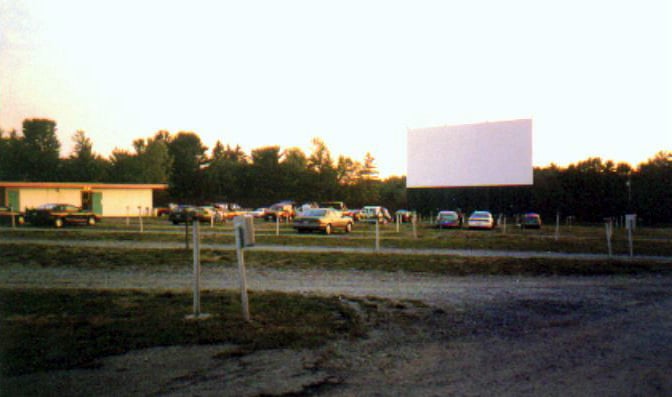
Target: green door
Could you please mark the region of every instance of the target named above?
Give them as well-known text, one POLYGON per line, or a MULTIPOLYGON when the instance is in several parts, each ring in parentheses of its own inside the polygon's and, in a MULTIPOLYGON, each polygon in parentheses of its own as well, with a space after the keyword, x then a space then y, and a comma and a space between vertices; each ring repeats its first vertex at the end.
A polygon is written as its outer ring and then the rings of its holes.
POLYGON ((102 215, 103 211, 102 200, 102 192, 93 192, 92 199, 92 209, 94 213, 98 215, 102 215))
POLYGON ((19 192, 18 190, 8 190, 7 193, 7 197, 8 201, 7 205, 16 211, 20 211, 20 207, 19 192))

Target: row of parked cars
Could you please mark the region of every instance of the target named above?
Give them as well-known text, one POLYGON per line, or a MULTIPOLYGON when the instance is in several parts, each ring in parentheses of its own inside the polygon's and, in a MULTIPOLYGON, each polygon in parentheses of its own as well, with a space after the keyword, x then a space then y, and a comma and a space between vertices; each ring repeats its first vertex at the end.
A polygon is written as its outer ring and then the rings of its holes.
MULTIPOLYGON (((495 218, 490 211, 477 210, 471 213, 466 222, 466 226, 471 229, 493 229, 497 223, 495 218)), ((436 227, 441 228, 462 228, 464 222, 462 213, 458 211, 451 211, 447 210, 438 212, 436 220, 436 227)), ((522 228, 534 228, 539 229, 542 225, 542 221, 539 213, 524 213, 520 218, 519 225, 522 228)))

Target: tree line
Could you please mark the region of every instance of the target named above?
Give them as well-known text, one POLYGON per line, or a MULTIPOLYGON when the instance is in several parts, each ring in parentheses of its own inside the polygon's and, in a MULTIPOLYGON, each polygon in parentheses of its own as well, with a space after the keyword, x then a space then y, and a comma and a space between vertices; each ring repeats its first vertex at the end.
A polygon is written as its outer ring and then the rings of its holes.
POLYGON ((132 150, 116 149, 106 158, 93 152, 93 143, 84 131, 77 131, 72 137, 74 145, 72 153, 66 158, 60 158, 61 145, 56 134, 56 122, 48 119, 28 119, 23 122, 22 133, 0 131, 0 181, 39 181, 133 183, 165 183, 169 185, 168 195, 159 201, 189 203, 236 202, 248 207, 266 206, 281 200, 293 200, 297 202, 342 200, 352 206, 384 202, 393 209, 405 206, 405 177, 380 178, 374 157, 368 152, 362 162, 340 154, 336 159, 322 140, 313 138, 311 151, 308 155, 298 148, 282 149, 278 146, 260 147, 246 154, 240 146, 224 145, 220 140, 210 149, 204 145, 198 134, 185 130, 172 135, 169 131, 158 131, 153 136, 133 140, 132 150))
MULTIPOLYGON (((374 157, 369 152, 361 162, 342 155, 334 158, 325 143, 318 138, 313 139, 310 153, 306 154, 300 148, 261 147, 246 153, 238 146, 225 145, 219 140, 210 150, 195 132, 183 131, 173 134, 167 131, 159 131, 152 136, 133 140, 132 150, 116 149, 106 158, 93 152, 93 143, 83 130, 73 134, 74 149, 68 157, 60 157, 61 145, 56 135, 56 122, 48 119, 28 119, 23 122, 21 133, 0 131, 0 181, 52 181, 128 183, 165 183, 169 185, 167 195, 158 201, 191 203, 236 202, 248 207, 265 206, 281 200, 293 200, 299 203, 311 201, 342 200, 354 208, 366 205, 383 205, 392 210, 409 207, 409 200, 405 176, 380 179, 374 157)), ((634 212, 650 224, 672 223, 672 152, 662 151, 635 168, 628 164, 592 158, 564 167, 553 165, 534 168, 534 185, 521 194, 498 193, 489 198, 492 206, 505 212, 516 204, 551 218, 559 212, 563 216, 574 216, 581 221, 600 221, 605 218, 634 212)), ((449 189, 447 194, 433 194, 433 199, 423 203, 411 200, 414 209, 427 213, 440 209, 453 209, 449 189)))

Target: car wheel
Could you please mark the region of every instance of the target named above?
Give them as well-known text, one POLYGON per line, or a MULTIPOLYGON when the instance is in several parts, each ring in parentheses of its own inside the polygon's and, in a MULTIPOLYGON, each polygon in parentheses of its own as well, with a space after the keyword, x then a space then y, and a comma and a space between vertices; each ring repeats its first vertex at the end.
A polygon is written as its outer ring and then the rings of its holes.
POLYGON ((53 223, 56 228, 60 228, 63 227, 64 223, 63 219, 61 218, 57 218, 55 219, 54 219, 53 223))
POLYGON ((87 224, 90 226, 94 226, 96 224, 96 220, 95 217, 89 217, 87 220, 87 224))
POLYGON ((345 231, 346 233, 350 233, 352 231, 352 227, 353 227, 352 223, 347 223, 345 227, 345 231))
POLYGON ((332 230, 331 224, 327 224, 325 228, 325 234, 327 235, 331 234, 332 230))

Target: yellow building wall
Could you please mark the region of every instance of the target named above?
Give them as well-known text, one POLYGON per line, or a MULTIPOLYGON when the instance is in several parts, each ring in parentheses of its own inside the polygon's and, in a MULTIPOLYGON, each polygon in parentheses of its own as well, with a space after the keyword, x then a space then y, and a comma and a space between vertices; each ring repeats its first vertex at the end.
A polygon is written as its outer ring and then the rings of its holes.
POLYGON ((50 189, 38 188, 34 189, 28 188, 19 189, 19 199, 21 208, 24 212, 25 209, 39 206, 43 204, 52 203, 63 203, 72 204, 77 206, 81 206, 81 189, 65 189, 61 188, 57 189, 50 189))
MULTIPOLYGON (((137 216, 139 211, 137 207, 141 207, 142 216, 153 215, 153 193, 151 189, 96 189, 91 192, 102 194, 102 216, 117 217, 130 215, 137 216)), ((82 189, 48 188, 19 188, 19 199, 22 212, 27 208, 36 207, 48 203, 64 203, 78 206, 82 206, 82 189)))
POLYGON ((137 216, 139 211, 137 207, 141 207, 143 216, 153 214, 153 195, 151 189, 95 189, 93 193, 102 192, 102 202, 103 216, 137 216))

